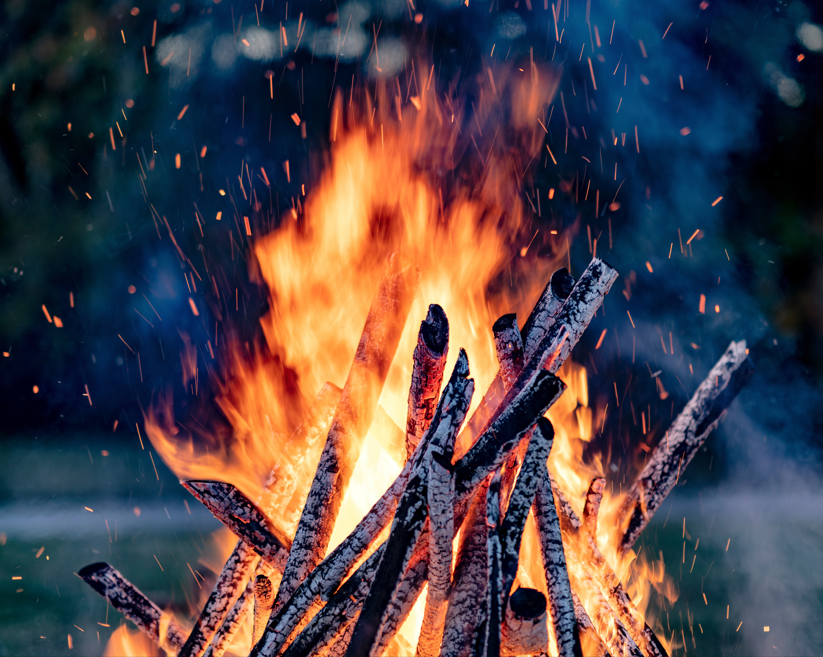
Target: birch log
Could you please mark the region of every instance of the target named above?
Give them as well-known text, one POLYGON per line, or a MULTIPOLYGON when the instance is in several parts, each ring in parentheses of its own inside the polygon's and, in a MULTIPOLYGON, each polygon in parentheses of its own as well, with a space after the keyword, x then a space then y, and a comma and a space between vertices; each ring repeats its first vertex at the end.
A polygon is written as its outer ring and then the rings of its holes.
POLYGON ((109 564, 101 562, 88 565, 76 573, 99 594, 108 600, 112 607, 134 623, 149 638, 167 651, 176 653, 185 643, 186 633, 171 616, 163 612, 121 574, 109 564))
POLYGON ((419 271, 414 264, 403 261, 399 255, 391 254, 382 281, 367 316, 363 332, 326 440, 297 528, 274 605, 275 611, 284 604, 307 575, 322 561, 365 436, 369 428, 419 282, 419 271))
POLYGON ((711 370, 660 442, 621 505, 620 517, 627 522, 621 542, 621 547, 624 553, 631 548, 660 505, 676 484, 680 476, 711 432, 718 424, 723 414, 753 373, 753 365, 748 356, 745 340, 731 343, 724 354, 711 370))
POLYGON ((431 304, 425 319, 421 324, 413 357, 412 377, 409 394, 406 430, 406 454, 410 457, 432 420, 437 404, 448 352, 449 324, 445 313, 439 305, 431 304))

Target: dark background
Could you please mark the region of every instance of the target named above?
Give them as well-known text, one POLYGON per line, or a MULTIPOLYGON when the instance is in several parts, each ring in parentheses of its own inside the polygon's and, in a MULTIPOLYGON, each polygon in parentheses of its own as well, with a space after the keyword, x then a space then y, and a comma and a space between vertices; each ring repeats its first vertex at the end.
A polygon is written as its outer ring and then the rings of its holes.
MULTIPOLYGON (((95 477, 94 445, 125 457, 139 447, 135 425, 160 390, 181 385, 181 332, 190 335, 204 363, 209 340, 219 358, 227 332, 254 342, 269 293, 248 281, 249 245, 233 225, 231 203, 217 191, 232 186, 241 162, 270 175, 271 193, 252 216, 255 235, 275 227, 304 182, 310 192, 327 160, 331 92, 399 77, 405 85, 412 57, 435 64, 437 90, 470 99, 480 93, 483 70, 507 60, 553 65, 562 76, 545 137, 558 163, 535 161, 523 179, 527 197, 544 190, 535 226, 572 231, 571 268, 578 274, 591 256, 587 232, 598 238, 598 250, 622 275, 574 357, 588 368, 592 399, 603 405, 616 385, 639 408, 649 407, 653 429, 645 437, 628 415, 610 414, 591 451, 610 453, 615 482, 631 474, 641 440, 653 444, 731 339, 746 339, 758 370, 727 419, 693 463, 674 502, 703 529, 705 547, 720 527, 718 563, 706 556, 701 573, 680 573, 681 597, 673 608, 658 601, 660 622, 701 654, 817 654, 822 643, 812 627, 823 586, 807 573, 819 571, 819 486, 823 304, 823 205, 820 199, 822 15, 814 2, 661 2, 578 0, 561 6, 562 43, 556 41, 551 9, 537 2, 399 2, 263 2, 230 2, 95 3, 70 0, 54 5, 11 0, 0 8, 0 261, 0 429, 10 476, 0 488, 9 523, 31 499, 74 500, 78 487, 131 511, 135 494, 163 507, 175 482, 164 468, 148 489, 152 466, 142 453, 135 489, 120 484, 133 474, 95 477), (711 562, 723 575, 713 607, 702 603, 711 562), (594 198, 572 185, 588 175, 601 194, 596 216, 594 198), (721 549, 734 532, 747 547, 734 558, 721 549), (376 27, 383 71, 376 71, 369 53, 376 27), (58 449, 90 457, 82 470, 58 449), (307 25, 296 51, 297 16, 307 25), (611 329, 600 351, 593 348, 603 328, 611 329), (305 124, 305 138, 289 117, 295 112, 305 124), (664 400, 651 373, 657 372, 669 396, 664 400), (696 629, 695 612, 713 615, 696 629), (281 23, 290 45, 280 53, 281 23), (550 186, 559 190, 552 203, 544 194, 550 186), (706 297, 706 313, 698 312, 700 294, 706 297), (719 609, 731 605, 729 622, 719 609)), ((663 548, 675 574, 686 530, 666 516, 646 534, 652 553, 663 548)), ((7 644, 15 653, 36 654, 32 628, 7 644)), ((481 166, 468 148, 456 168, 470 174, 481 166)), ((23 531, 8 544, 26 555, 30 547, 23 531)), ((56 651, 65 650, 62 625, 52 633, 56 651)), ((470 111, 464 119, 466 136, 475 128, 470 111)), ((181 415, 185 413, 186 395, 176 394, 181 415)), ((25 558, 7 555, 10 570, 25 558)), ((77 599, 96 604, 78 587, 77 599)))

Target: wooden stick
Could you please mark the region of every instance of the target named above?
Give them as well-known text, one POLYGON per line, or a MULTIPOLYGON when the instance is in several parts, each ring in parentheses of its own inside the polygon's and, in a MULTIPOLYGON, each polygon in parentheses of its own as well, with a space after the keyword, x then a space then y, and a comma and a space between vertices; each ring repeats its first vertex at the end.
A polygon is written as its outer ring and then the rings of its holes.
POLYGON ((391 603, 402 583, 401 576, 408 568, 418 548, 418 543, 428 518, 427 492, 431 463, 437 453, 442 465, 450 464, 455 438, 468 410, 475 381, 467 378, 469 373, 468 358, 462 348, 448 386, 458 391, 458 398, 462 403, 450 408, 441 402, 429 429, 432 436, 428 448, 428 452, 419 469, 413 474, 399 503, 392 526, 373 585, 367 597, 353 633, 347 652, 348 657, 374 655, 380 646, 379 635, 386 635, 382 628, 395 617, 391 603), (441 421, 450 411, 454 416, 451 421, 441 421))
POLYGON ((524 361, 524 353, 522 337, 518 328, 516 314, 512 313, 500 317, 494 324, 492 328, 495 346, 500 367, 499 372, 506 390, 512 386, 523 367, 524 361))
POLYGON ((248 578, 259 558, 254 549, 240 539, 235 546, 217 580, 210 595, 184 645, 180 650, 177 657, 201 657, 214 637, 220 626, 245 589, 248 578))
POLYGON ((637 610, 621 582, 600 550, 597 543, 597 529, 598 515, 606 482, 605 477, 594 477, 587 492, 583 515, 583 531, 576 541, 570 541, 572 553, 577 548, 575 558, 590 565, 589 573, 608 600, 617 617, 621 621, 644 654, 648 657, 668 657, 666 650, 645 621, 642 614, 637 610))
POLYGON ((487 482, 484 481, 477 489, 469 506, 460 540, 452 587, 447 608, 440 657, 456 657, 466 655, 471 647, 474 633, 477 628, 480 615, 481 601, 485 600, 487 581, 487 558, 488 527, 486 522, 487 482))
POLYGON ((274 606, 275 610, 284 604, 303 580, 322 561, 365 436, 369 428, 419 282, 419 271, 414 264, 403 262, 398 254, 392 254, 366 320, 363 332, 312 483, 297 528, 274 606))
POLYGON ((417 657, 437 657, 440 651, 448 597, 451 585, 452 551, 454 535, 454 481, 451 464, 442 457, 438 458, 433 456, 429 470, 428 502, 430 522, 429 545, 428 589, 424 611, 424 617, 419 636, 416 651, 417 657))
POLYGON ((432 420, 437 404, 448 352, 449 324, 444 311, 439 305, 433 304, 429 306, 426 318, 421 324, 413 357, 412 379, 409 393, 406 432, 406 454, 410 457, 432 420))
MULTIPOLYGON (((312 475, 306 465, 317 462, 321 445, 319 438, 327 432, 342 391, 334 384, 326 383, 317 395, 304 420, 294 433, 294 443, 304 446, 304 450, 292 468, 273 467, 258 501, 259 510, 269 519, 277 517, 280 526, 288 533, 294 529, 299 515, 299 506, 290 513, 289 502, 294 495, 298 482, 312 475)), ((243 590, 257 560, 256 552, 240 540, 225 564, 211 593, 178 657, 202 657, 224 619, 243 590)))
MULTIPOLYGON (((525 361, 530 360, 539 344, 553 323, 555 315, 559 313, 563 303, 575 281, 564 268, 554 273, 526 322, 521 334, 523 342, 531 344, 527 350, 524 346, 525 361)), ((461 436, 460 440, 469 446, 482 431, 492 414, 499 406, 507 390, 504 385, 501 371, 498 371, 488 390, 470 419, 464 432, 466 436, 461 436)))
POLYGON ((222 657, 231 645, 236 635, 244 623, 247 615, 251 610, 253 595, 253 585, 250 580, 246 588, 230 610, 205 653, 205 657, 222 657))
POLYGON ((502 565, 503 555, 500 532, 500 491, 502 474, 499 470, 492 478, 487 492, 486 513, 486 519, 488 528, 486 574, 485 622, 481 654, 484 657, 499 657, 501 642, 501 628, 505 615, 506 601, 508 597, 504 588, 504 578, 502 565))
MULTIPOLYGON (((375 644, 374 655, 384 655, 388 647, 392 642, 411 611, 419 596, 427 579, 429 560, 426 550, 420 550, 412 557, 408 568, 401 579, 394 596, 388 606, 379 632, 375 644)), ((426 543, 426 536, 421 539, 426 543)))
POLYGON ((631 548, 660 505, 679 480, 680 476, 711 432, 716 427, 724 413, 753 373, 753 365, 748 356, 745 340, 731 343, 724 354, 711 370, 660 442, 632 487, 627 493, 620 511, 620 518, 627 519, 620 547, 624 553, 631 548))
POLYGON ((282 572, 292 543, 238 488, 224 482, 181 480, 181 484, 209 509, 217 519, 224 523, 227 527, 250 546, 267 562, 275 569, 282 572))
POLYGON ((254 619, 252 635, 252 645, 255 645, 262 635, 269 617, 273 605, 275 594, 275 590, 272 581, 267 575, 261 573, 255 576, 253 587, 254 601, 254 619))
POLYGON ((502 570, 504 579, 503 588, 507 598, 516 577, 519 561, 519 554, 522 535, 528 515, 533 503, 552 444, 554 436, 554 430, 550 422, 544 418, 540 418, 530 438, 524 461, 517 478, 500 531, 503 557, 502 570))
MULTIPOLYGON (((349 629, 353 630, 354 621, 357 617, 369 590, 381 558, 385 544, 367 558, 330 598, 328 602, 312 619, 282 654, 282 657, 307 657, 311 655, 322 654, 326 647, 349 629)), ((259 650, 261 646, 260 641, 251 655, 263 654, 259 650)))
POLYGON ((410 476, 420 468, 432 445, 441 450, 450 443, 464 420, 474 391, 474 380, 469 378, 468 358, 462 349, 450 379, 444 391, 433 420, 415 452, 393 484, 360 522, 352 533, 303 582, 289 601, 272 615, 263 638, 255 650, 255 654, 275 655, 285 643, 293 631, 311 609, 316 609, 322 600, 328 600, 352 567, 364 554, 380 534, 394 513, 399 499, 405 489, 410 476))
POLYGON ((576 282, 567 269, 562 268, 554 273, 528 318, 521 332, 523 340, 525 360, 531 359, 545 334, 552 325, 564 302, 569 296, 576 282))
POLYGON ((165 650, 176 653, 186 642, 186 633, 170 615, 164 613, 141 592, 109 564, 101 562, 88 565, 76 573, 99 594, 108 600, 111 605, 130 620, 146 635, 165 650))
POLYGON ((549 603, 549 609, 557 645, 560 657, 582 657, 579 633, 559 521, 553 497, 550 475, 546 466, 541 469, 535 500, 534 511, 540 538, 541 552, 545 572, 549 603))
POLYGON ((501 657, 519 657, 523 655, 536 655, 547 652, 548 648, 547 617, 547 604, 546 597, 538 590, 526 588, 519 588, 509 597, 505 620, 502 627, 502 635, 500 653, 501 657))

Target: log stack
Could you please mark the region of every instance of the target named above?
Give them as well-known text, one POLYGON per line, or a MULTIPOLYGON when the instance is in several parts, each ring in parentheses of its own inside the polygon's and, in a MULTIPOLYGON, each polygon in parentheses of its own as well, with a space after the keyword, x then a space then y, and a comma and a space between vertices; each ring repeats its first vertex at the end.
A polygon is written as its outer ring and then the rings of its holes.
MULTIPOLYGON (((302 431, 311 436, 327 435, 302 512, 284 534, 282 518, 272 518, 278 501, 293 498, 295 473, 272 473, 257 504, 229 483, 189 480, 180 482, 240 539, 197 621, 189 631, 151 602, 110 565, 92 563, 77 574, 166 651, 183 657, 222 656, 249 615, 254 617, 253 657, 332 655, 352 657, 409 654, 412 649, 397 634, 421 593, 426 590, 423 626, 415 648, 418 657, 542 655, 554 650, 562 657, 582 657, 584 644, 600 654, 658 657, 666 652, 635 607, 597 545, 597 519, 605 480, 593 480, 580 519, 546 467, 555 431, 544 415, 566 388, 556 375, 596 313, 618 273, 596 257, 576 282, 565 269, 555 272, 521 331, 513 314, 501 317, 492 327, 500 370, 470 420, 466 421, 474 391, 467 354, 462 350, 442 392, 449 332, 445 311, 433 304, 421 326, 413 360, 405 440, 405 462, 398 477, 339 546, 327 553, 328 542, 366 432, 379 413, 377 403, 417 286, 418 273, 414 265, 392 257, 375 298, 343 391, 328 385, 321 392, 302 431), (521 539, 531 512, 538 532, 547 594, 516 585, 521 539)), ((666 434, 623 502, 621 548, 628 551, 752 372, 744 342, 733 343, 666 434)), ((311 440, 309 448, 319 451, 319 441, 311 440)))

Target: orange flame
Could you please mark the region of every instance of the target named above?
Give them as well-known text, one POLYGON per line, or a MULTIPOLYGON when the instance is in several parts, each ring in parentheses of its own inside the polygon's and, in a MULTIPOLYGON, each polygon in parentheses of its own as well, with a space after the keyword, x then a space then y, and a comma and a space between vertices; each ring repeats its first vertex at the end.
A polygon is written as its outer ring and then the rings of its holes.
MULTIPOLYGON (((489 75, 491 92, 474 109, 470 140, 461 130, 466 108, 454 97, 438 98, 433 91, 414 98, 413 107, 403 105, 389 84, 378 85, 374 99, 363 89, 365 110, 353 110, 338 95, 332 109, 330 161, 320 182, 274 232, 256 241, 250 276, 270 289, 270 312, 260 320, 266 345, 250 354, 247 345, 231 344, 222 357, 222 376, 211 376, 217 405, 230 426, 219 429, 188 424, 188 435, 176 424, 168 395, 146 414, 146 431, 155 449, 179 477, 228 481, 256 500, 270 472, 292 469, 306 449, 304 432, 296 431, 311 401, 326 381, 343 385, 387 254, 396 250, 417 263, 422 275, 418 293, 379 402, 397 427, 405 427, 412 358, 419 325, 430 303, 440 303, 450 319, 449 372, 461 346, 467 350, 478 391, 486 390, 498 369, 490 327, 501 313, 516 311, 522 324, 552 272, 566 263, 568 236, 531 226, 532 197, 523 187, 523 176, 541 148, 544 135, 540 120, 556 89, 556 76, 533 65, 489 75)), ((595 416, 589 405, 585 367, 569 362, 559 372, 569 388, 548 415, 557 430, 549 468, 578 511, 591 478, 601 473, 601 462, 583 464, 583 449, 593 436, 595 416)), ((340 542, 399 473, 399 467, 382 447, 373 427, 366 439, 329 548, 340 542)), ((518 579, 521 584, 546 591, 534 521, 530 519, 523 541, 518 579)), ((638 603, 647 604, 649 582, 663 588, 653 564, 629 583, 638 603)), ((414 649, 422 617, 423 595, 401 630, 401 639, 414 649)), ((185 386, 205 385, 197 370, 196 351, 188 349, 183 361, 185 386)), ((628 578, 632 560, 620 560, 601 535, 602 548, 618 574, 628 578)), ((286 499, 273 518, 294 529, 286 499)), ((303 501, 312 477, 303 477, 293 497, 303 501)), ((606 496, 604 517, 617 505, 606 496)), ((601 521, 601 530, 615 525, 601 521)))

